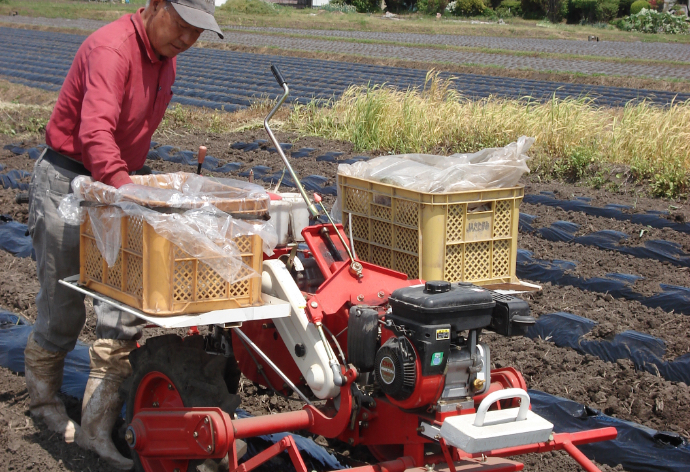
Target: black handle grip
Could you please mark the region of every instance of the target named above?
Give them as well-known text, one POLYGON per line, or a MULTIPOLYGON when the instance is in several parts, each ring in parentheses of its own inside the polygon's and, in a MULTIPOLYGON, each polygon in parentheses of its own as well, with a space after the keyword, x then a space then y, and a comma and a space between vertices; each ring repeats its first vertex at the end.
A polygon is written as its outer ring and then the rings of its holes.
POLYGON ((283 78, 281 73, 279 69, 275 65, 271 65, 271 71, 279 85, 282 87, 286 82, 283 78))
POLYGON ((29 203, 29 197, 28 193, 22 192, 15 195, 15 202, 18 204, 25 204, 29 203))

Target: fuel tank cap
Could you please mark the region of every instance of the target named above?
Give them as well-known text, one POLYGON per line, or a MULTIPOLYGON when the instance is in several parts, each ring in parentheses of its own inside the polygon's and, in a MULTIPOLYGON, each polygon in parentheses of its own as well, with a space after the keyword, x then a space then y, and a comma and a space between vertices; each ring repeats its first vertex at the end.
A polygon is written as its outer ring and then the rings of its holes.
POLYGON ((425 291, 429 293, 442 293, 450 291, 451 287, 451 283, 446 281, 427 281, 425 284, 425 291))

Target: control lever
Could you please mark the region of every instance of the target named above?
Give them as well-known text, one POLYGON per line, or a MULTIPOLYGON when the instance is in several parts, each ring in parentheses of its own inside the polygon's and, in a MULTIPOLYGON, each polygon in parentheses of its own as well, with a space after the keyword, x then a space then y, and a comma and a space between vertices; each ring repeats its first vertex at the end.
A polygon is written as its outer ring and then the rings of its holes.
POLYGON ((264 127, 277 152, 283 161, 286 167, 293 179, 299 191, 307 205, 307 208, 312 218, 316 218, 319 213, 314 204, 309 199, 301 183, 278 142, 269 126, 269 121, 274 115, 289 95, 289 88, 278 68, 274 65, 271 65, 271 70, 277 82, 283 88, 284 93, 273 108, 266 117, 264 121, 264 127))
MULTIPOLYGON (((321 196, 314 192, 314 201, 320 205, 327 217, 339 238, 342 244, 345 248, 347 252, 350 259, 350 272, 358 278, 363 278, 362 270, 363 268, 362 264, 356 261, 353 255, 340 232, 331 217, 329 213, 323 205, 321 196)), ((330 240, 329 236, 326 240, 330 240)))

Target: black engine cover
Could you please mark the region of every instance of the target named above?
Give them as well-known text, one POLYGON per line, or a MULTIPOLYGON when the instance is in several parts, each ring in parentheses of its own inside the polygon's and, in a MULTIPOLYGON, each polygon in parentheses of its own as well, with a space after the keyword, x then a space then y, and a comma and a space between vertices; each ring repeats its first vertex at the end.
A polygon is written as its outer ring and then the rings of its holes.
POLYGON ((423 286, 414 286, 397 289, 391 295, 389 300, 394 316, 399 319, 406 319, 422 325, 431 325, 450 324, 452 332, 485 328, 490 324, 493 309, 495 304, 490 291, 468 283, 451 283, 443 281, 429 281, 423 286))
POLYGON ((378 350, 375 360, 375 375, 379 385, 384 393, 397 400, 404 400, 410 397, 415 388, 416 380, 416 356, 413 347, 407 338, 403 337, 391 338, 378 350))

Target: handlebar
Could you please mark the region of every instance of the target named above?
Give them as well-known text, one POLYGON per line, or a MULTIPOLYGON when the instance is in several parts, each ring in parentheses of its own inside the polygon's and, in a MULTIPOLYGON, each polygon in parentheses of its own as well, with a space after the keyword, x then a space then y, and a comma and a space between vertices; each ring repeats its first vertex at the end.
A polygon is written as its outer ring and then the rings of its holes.
POLYGON ((286 82, 277 66, 273 65, 271 65, 271 71, 273 74, 278 84, 282 87, 286 82))

